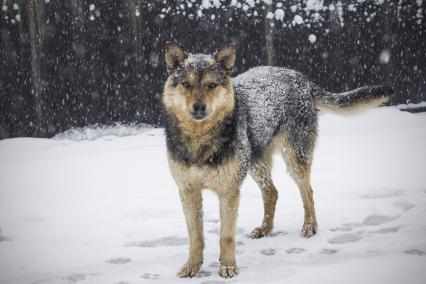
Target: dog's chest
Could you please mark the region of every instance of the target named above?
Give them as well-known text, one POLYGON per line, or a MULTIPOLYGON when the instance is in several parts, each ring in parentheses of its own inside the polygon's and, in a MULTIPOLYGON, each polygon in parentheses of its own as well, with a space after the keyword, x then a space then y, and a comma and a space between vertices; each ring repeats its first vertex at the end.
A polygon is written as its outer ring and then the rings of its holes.
POLYGON ((180 187, 188 187, 209 188, 216 191, 222 191, 229 187, 233 187, 239 184, 244 177, 242 166, 237 157, 218 165, 213 166, 205 165, 201 166, 195 165, 185 165, 172 159, 169 159, 171 171, 176 181, 180 187))

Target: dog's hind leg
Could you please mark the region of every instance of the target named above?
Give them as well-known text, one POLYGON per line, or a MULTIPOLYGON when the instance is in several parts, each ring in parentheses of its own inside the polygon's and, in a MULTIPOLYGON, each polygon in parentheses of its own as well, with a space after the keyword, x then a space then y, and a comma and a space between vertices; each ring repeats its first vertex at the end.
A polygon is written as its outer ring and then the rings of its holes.
POLYGON ((282 153, 284 159, 286 163, 288 171, 298 186, 299 188, 303 203, 304 209, 304 224, 302 228, 301 235, 308 238, 316 234, 317 230, 317 224, 314 205, 313 192, 310 183, 311 162, 314 143, 309 143, 309 145, 304 145, 311 149, 306 153, 302 153, 302 151, 297 148, 287 144, 282 153))
POLYGON ((178 274, 179 277, 193 277, 197 275, 203 262, 203 250, 204 246, 203 235, 202 212, 202 200, 201 189, 189 188, 180 188, 180 194, 182 207, 185 215, 189 237, 189 255, 188 260, 181 269, 181 270, 178 274))
POLYGON ((271 155, 267 155, 262 159, 258 161, 251 166, 250 173, 251 177, 255 180, 261 190, 262 194, 264 209, 264 215, 263 220, 261 226, 255 228, 251 233, 251 238, 260 238, 265 236, 271 233, 273 227, 273 223, 275 212, 276 203, 278 198, 278 193, 275 187, 271 178, 272 159, 271 155))

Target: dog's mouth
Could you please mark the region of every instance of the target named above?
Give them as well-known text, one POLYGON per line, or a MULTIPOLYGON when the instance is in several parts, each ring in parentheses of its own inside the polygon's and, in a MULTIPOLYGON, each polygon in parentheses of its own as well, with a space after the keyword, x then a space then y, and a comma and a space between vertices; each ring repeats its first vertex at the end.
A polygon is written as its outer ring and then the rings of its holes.
POLYGON ((206 112, 204 111, 205 112, 197 111, 198 112, 193 111, 195 112, 190 112, 190 115, 194 120, 199 121, 203 120, 208 116, 206 112))

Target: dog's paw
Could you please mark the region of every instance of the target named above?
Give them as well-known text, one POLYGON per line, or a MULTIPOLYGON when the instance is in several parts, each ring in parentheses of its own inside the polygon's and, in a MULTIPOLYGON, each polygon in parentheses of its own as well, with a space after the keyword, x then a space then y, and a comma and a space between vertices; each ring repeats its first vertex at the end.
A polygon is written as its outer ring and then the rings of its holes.
POLYGON ((219 270, 219 274, 221 277, 228 278, 232 278, 238 275, 239 271, 236 265, 221 265, 219 270))
POLYGON ((189 278, 195 277, 197 276, 202 264, 202 260, 201 262, 192 262, 188 261, 188 262, 184 264, 180 271, 177 275, 178 277, 182 278, 191 277, 189 278))
POLYGON ((302 228, 301 232, 301 236, 307 238, 309 238, 313 236, 317 233, 317 224, 315 223, 305 223, 302 228))
POLYGON ((250 235, 251 238, 256 239, 264 237, 270 234, 272 230, 272 228, 269 228, 262 226, 258 227, 255 227, 257 228, 253 229, 250 235))

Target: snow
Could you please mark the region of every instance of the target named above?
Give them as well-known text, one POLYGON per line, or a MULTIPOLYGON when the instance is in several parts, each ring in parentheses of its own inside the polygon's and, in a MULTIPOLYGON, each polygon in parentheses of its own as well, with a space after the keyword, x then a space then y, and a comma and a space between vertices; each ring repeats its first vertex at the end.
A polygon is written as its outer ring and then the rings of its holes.
POLYGON ((95 10, 95 5, 94 4, 90 4, 89 9, 91 11, 95 10))
POLYGON ((303 24, 304 20, 303 19, 300 15, 295 15, 293 20, 293 24, 299 24, 297 25, 303 24))
MULTIPOLYGON (((177 189, 168 170, 163 129, 142 128, 139 134, 130 129, 114 136, 115 129, 98 128, 98 134, 84 137, 84 133, 91 133, 93 127, 87 130, 71 131, 52 139, 19 138, 0 140, 0 283, 143 283, 152 280, 158 283, 222 283, 218 275, 219 240, 218 233, 220 227, 217 197, 210 191, 204 191, 205 258, 200 278, 189 280, 175 278, 178 268, 185 262, 188 250, 186 228, 177 189)), ((277 206, 274 232, 271 237, 255 240, 248 238, 251 229, 260 224, 263 211, 260 192, 254 182, 248 177, 242 187, 237 234, 237 259, 241 274, 231 283, 390 283, 425 283, 426 275, 426 177, 424 173, 426 156, 426 115, 398 111, 394 108, 379 108, 355 117, 343 117, 321 113, 319 124, 320 131, 312 172, 312 180, 320 232, 310 239, 302 239, 299 234, 303 221, 303 209, 297 187, 286 173, 285 166, 280 157, 276 155, 273 176, 280 195, 277 206)))
POLYGON ((425 102, 415 103, 417 104, 412 103, 402 104, 396 106, 397 109, 405 110, 410 109, 414 109, 426 107, 426 102, 424 101, 425 102))
POLYGON ((391 55, 390 52, 391 51, 387 49, 383 49, 385 50, 382 50, 379 56, 379 61, 381 64, 385 64, 389 63, 391 55))
POLYGON ((284 14, 285 16, 284 10, 280 8, 280 9, 275 10, 275 19, 282 21, 284 18, 284 14))
POLYGON ((72 140, 76 141, 91 140, 95 140, 100 138, 111 137, 118 137, 134 135, 141 134, 153 128, 146 124, 127 124, 117 123, 111 126, 107 126, 100 124, 96 124, 88 127, 80 128, 73 128, 58 134, 52 139, 57 140, 72 140))
POLYGON ((308 37, 309 42, 314 43, 315 43, 317 39, 316 35, 312 34, 311 33, 308 37))
POLYGON ((357 11, 356 6, 354 4, 350 4, 349 6, 348 4, 348 11, 355 12, 357 11))
MULTIPOLYGON (((360 9, 367 9, 360 18, 361 21, 369 22, 373 19, 369 15, 377 12, 377 10, 386 11, 385 0, 368 0, 368 5, 364 5, 367 0, 335 1, 329 4, 322 0, 314 0, 292 1, 296 3, 290 6, 290 10, 285 10, 287 17, 284 17, 284 13, 283 3, 270 0, 233 0, 229 1, 215 0, 204 0, 198 1, 192 0, 190 1, 183 1, 186 6, 179 1, 172 5, 167 1, 161 2, 170 9, 176 8, 170 15, 179 14, 185 15, 185 13, 192 16, 191 12, 185 10, 194 6, 198 12, 198 17, 202 17, 203 13, 215 12, 217 16, 217 9, 227 10, 231 8, 240 11, 248 17, 255 16, 264 10, 268 5, 267 19, 274 19, 283 23, 283 26, 298 25, 304 25, 309 28, 316 26, 323 26, 328 20, 330 12, 337 13, 341 27, 345 25, 343 15, 348 12, 355 12, 360 9), (304 21, 293 21, 294 17, 299 17, 304 21), (274 8, 275 5, 275 10, 269 11, 269 8, 274 8)), ((422 0, 416 0, 417 12, 412 16, 420 26, 423 22, 423 17, 422 0)), ((398 3, 398 10, 402 9, 401 3, 398 3)), ((396 16, 400 19, 400 13, 396 16)))
POLYGON ((202 0, 201 6, 200 7, 204 9, 208 9, 214 6, 212 4, 211 1, 212 0, 202 0))
POLYGON ((254 7, 255 5, 255 1, 253 0, 247 0, 245 1, 250 7, 254 7))
POLYGON ((322 0, 307 0, 306 3, 306 9, 308 10, 321 11, 324 7, 324 1, 322 0))

